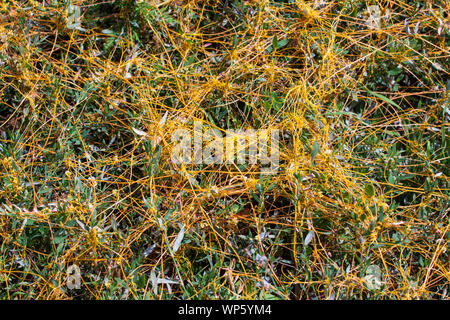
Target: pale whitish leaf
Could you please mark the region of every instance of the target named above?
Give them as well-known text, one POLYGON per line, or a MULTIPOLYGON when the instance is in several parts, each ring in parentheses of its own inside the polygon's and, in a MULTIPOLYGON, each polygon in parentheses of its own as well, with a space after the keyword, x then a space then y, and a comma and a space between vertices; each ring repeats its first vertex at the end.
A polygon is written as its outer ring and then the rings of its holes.
POLYGON ((92 159, 90 155, 88 154, 90 153, 85 152, 85 156, 88 161, 88 163, 92 162, 92 159))
POLYGON ((128 73, 132 63, 131 61, 126 64, 126 68, 125 69, 126 73, 128 73))
POLYGON ((143 257, 147 257, 150 254, 152 253, 156 246, 156 244, 154 244, 152 245, 145 250, 143 254, 145 256, 143 257))
POLYGON ((379 6, 377 5, 372 5, 367 8, 368 18, 366 22, 366 26, 367 24, 369 28, 378 29, 381 27, 381 10, 379 6))
POLYGON ((87 230, 86 226, 79 220, 77 219, 75 219, 77 223, 83 230, 87 230))
POLYGON ((263 280, 262 284, 264 289, 265 291, 266 289, 266 291, 270 289, 270 278, 266 277, 264 277, 263 280))
POLYGON ((3 203, 4 208, 1 208, 0 206, 0 212, 2 215, 6 215, 8 212, 12 212, 12 210, 8 205, 4 204, 3 203))
POLYGON ((439 19, 438 19, 440 24, 439 25, 437 32, 439 36, 440 35, 441 35, 443 27, 443 22, 439 19))
POLYGON ((366 270, 366 275, 373 275, 379 278, 381 277, 381 268, 380 270, 379 266, 372 264, 373 265, 369 265, 366 270))
POLYGON ((312 230, 310 231, 309 231, 305 238, 304 243, 305 246, 308 246, 311 242, 314 236, 314 231, 312 230))
POLYGON ((309 180, 313 178, 314 178, 314 174, 308 174, 310 175, 301 178, 302 183, 304 181, 305 181, 309 180))
POLYGON ((365 275, 364 279, 368 288, 371 290, 377 290, 381 289, 382 283, 380 279, 374 276, 370 275, 366 276, 365 275))
POLYGON ((406 34, 411 34, 409 26, 409 22, 408 19, 405 19, 404 21, 404 25, 405 31, 408 33, 406 34))
POLYGON ((382 283, 381 276, 382 278, 381 269, 376 265, 370 265, 366 270, 366 274, 364 278, 363 278, 366 283, 367 287, 371 290, 378 290, 382 287, 382 283))
POLYGON ((124 300, 128 297, 129 293, 129 288, 126 288, 123 294, 120 299, 120 300, 124 300))
POLYGON ((34 185, 39 185, 43 183, 41 182, 34 182, 32 183, 25 183, 26 188, 27 187, 30 187, 34 185))
POLYGON ((158 278, 157 280, 157 284, 179 284, 179 281, 167 279, 162 278, 158 278))
POLYGON ((154 270, 151 270, 150 276, 151 278, 152 288, 155 295, 157 295, 158 291, 158 286, 157 288, 158 283, 158 279, 157 278, 154 270))
POLYGON ((167 110, 161 119, 159 123, 159 125, 163 125, 166 121, 168 116, 168 112, 167 110))
POLYGON ((147 134, 147 133, 141 130, 134 128, 132 128, 133 132, 140 136, 146 136, 147 134))
POLYGON ((327 4, 325 2, 324 0, 315 0, 314 4, 314 8, 316 9, 321 7, 327 4))
POLYGON ((255 259, 258 265, 262 267, 266 266, 267 264, 268 259, 267 258, 265 255, 262 255, 256 254, 256 259, 255 259))
POLYGON ((173 253, 174 253, 178 250, 181 245, 181 243, 184 237, 185 230, 183 225, 181 225, 181 229, 177 237, 172 249, 173 253))
POLYGON ((417 23, 414 30, 414 34, 417 35, 419 30, 420 22, 421 21, 417 22, 417 23))
POLYGON ((72 29, 70 30, 77 29, 81 28, 82 29, 79 23, 74 23, 72 24, 67 24, 66 27, 68 29, 72 29))
POLYGON ((107 34, 114 34, 114 31, 109 29, 105 29, 101 31, 102 33, 107 34))
POLYGON ((67 20, 66 27, 69 29, 78 29, 81 31, 85 31, 85 29, 81 28, 81 11, 80 7, 73 5, 69 5, 67 8, 67 20))
POLYGON ((445 71, 441 65, 435 62, 431 64, 434 65, 432 66, 438 70, 443 71, 445 71))

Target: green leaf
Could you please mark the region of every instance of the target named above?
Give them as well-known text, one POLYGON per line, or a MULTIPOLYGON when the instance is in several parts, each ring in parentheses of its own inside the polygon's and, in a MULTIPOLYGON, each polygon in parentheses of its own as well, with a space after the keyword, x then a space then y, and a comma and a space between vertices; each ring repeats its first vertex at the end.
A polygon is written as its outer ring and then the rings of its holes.
POLYGON ((104 34, 112 34, 112 35, 116 33, 112 30, 108 29, 103 29, 101 32, 104 34))
POLYGON ((183 239, 184 238, 185 230, 184 226, 180 224, 180 231, 176 239, 172 249, 173 253, 176 253, 180 247, 183 239))
POLYGON ((278 48, 282 48, 282 47, 286 46, 289 40, 287 39, 283 39, 279 41, 278 44, 278 48))
POLYGON ((66 238, 66 236, 54 236, 53 239, 55 244, 59 244, 64 242, 66 238))
POLYGON ((397 107, 395 108, 401 109, 401 108, 398 104, 386 97, 382 95, 372 91, 364 87, 363 88, 364 90, 370 94, 382 100, 391 105, 397 107))
POLYGON ((313 144, 312 149, 312 159, 314 162, 315 158, 319 152, 319 146, 316 140, 313 144))
POLYGON ((236 48, 238 43, 238 39, 236 33, 233 38, 233 48, 236 48))
POLYGON ((367 183, 365 186, 364 190, 366 195, 369 197, 373 197, 375 192, 374 188, 372 184, 373 183, 367 183))
POLYGON ((272 42, 272 47, 274 51, 278 48, 278 42, 277 35, 275 35, 272 42))

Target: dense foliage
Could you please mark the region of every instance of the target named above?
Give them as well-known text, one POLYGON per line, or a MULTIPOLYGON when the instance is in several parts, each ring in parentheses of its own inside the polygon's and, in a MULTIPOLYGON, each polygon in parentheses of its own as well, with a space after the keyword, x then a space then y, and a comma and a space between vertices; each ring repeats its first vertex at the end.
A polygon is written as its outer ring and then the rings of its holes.
POLYGON ((449 42, 448 3, 444 1, 345 0, 341 1, 231 1, 190 0, 106 1, 13 1, 0 1, 0 297, 4 299, 386 299, 448 299, 449 267, 449 42), (279 128, 280 132, 280 169, 277 175, 261 175, 256 167, 245 165, 177 165, 171 161, 172 132, 181 127, 191 129, 194 120, 222 130, 279 128), (68 286, 71 266, 80 268, 80 288, 68 286))

